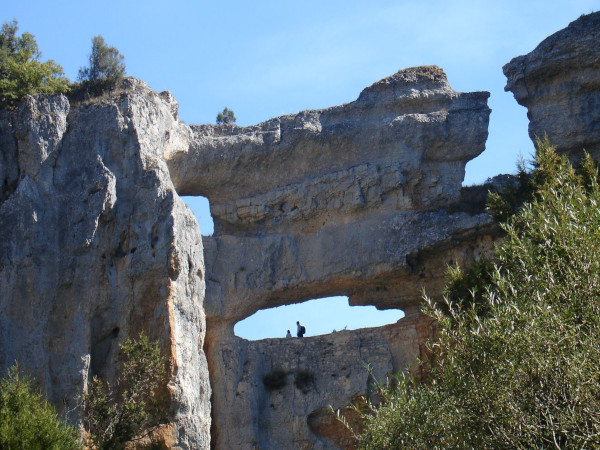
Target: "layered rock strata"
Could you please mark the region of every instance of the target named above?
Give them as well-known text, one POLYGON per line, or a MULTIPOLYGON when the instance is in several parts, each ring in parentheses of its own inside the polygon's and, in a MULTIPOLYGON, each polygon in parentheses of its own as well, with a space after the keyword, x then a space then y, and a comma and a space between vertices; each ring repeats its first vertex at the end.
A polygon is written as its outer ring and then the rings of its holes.
POLYGON ((452 90, 441 68, 430 66, 403 70, 366 88, 356 101, 341 106, 279 117, 249 128, 226 125, 192 127, 193 139, 188 152, 173 152, 166 156, 174 185, 180 194, 208 196, 215 225, 215 235, 204 238, 207 279, 206 313, 207 317, 207 354, 213 392, 213 445, 220 449, 249 448, 335 448, 341 444, 330 440, 320 412, 329 405, 342 406, 368 390, 366 370, 356 367, 371 358, 377 375, 405 369, 418 358, 423 338, 430 333, 418 312, 422 286, 426 283, 432 294, 438 294, 447 264, 469 261, 490 249, 491 239, 490 219, 481 208, 473 211, 461 206, 461 187, 465 164, 484 150, 490 111, 487 105, 488 92, 459 93, 452 90), (259 310, 331 295, 348 295, 351 303, 405 309, 408 317, 392 328, 350 332, 336 336, 250 343, 233 335, 234 324, 259 310), (314 382, 307 393, 291 385, 268 392, 260 377, 282 370, 290 380, 297 373, 310 373, 314 382), (338 379, 342 366, 354 368, 338 379), (385 337, 394 333, 398 340, 385 337))
POLYGON ((187 148, 192 132, 176 118, 177 104, 169 93, 156 94, 140 81, 129 80, 127 90, 120 97, 72 108, 65 96, 27 97, 14 113, 3 112, 0 118, 1 189, 0 200, 0 373, 16 362, 36 379, 51 401, 61 409, 72 410, 71 421, 77 421, 76 397, 86 389, 87 382, 94 374, 113 381, 119 360, 119 345, 126 336, 136 337, 142 330, 158 341, 170 364, 171 422, 162 429, 162 436, 169 448, 209 448, 210 408, 210 389, 203 347, 205 330, 203 249, 196 219, 176 193, 162 154, 187 148))
POLYGON ((529 54, 517 57, 504 66, 503 71, 507 78, 506 90, 513 93, 517 102, 528 109, 529 133, 532 139, 548 137, 550 142, 561 152, 571 154, 575 160, 582 154, 582 149, 586 149, 595 159, 600 160, 600 11, 579 18, 563 29, 545 39, 529 54))

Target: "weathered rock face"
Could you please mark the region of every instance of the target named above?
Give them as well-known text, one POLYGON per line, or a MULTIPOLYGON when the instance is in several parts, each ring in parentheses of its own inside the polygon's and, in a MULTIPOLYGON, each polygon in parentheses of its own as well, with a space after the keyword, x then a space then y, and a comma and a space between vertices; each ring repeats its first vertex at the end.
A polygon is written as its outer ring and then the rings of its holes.
POLYGON ((576 158, 582 154, 582 149, 586 149, 595 159, 600 160, 600 11, 579 18, 564 29, 552 35, 543 41, 529 54, 515 58, 503 67, 507 80, 505 90, 513 92, 516 100, 528 109, 530 137, 535 141, 536 136, 542 138, 547 134, 550 141, 559 151, 571 154, 576 158))
POLYGON ((311 338, 268 339, 250 342, 236 337, 221 341, 222 364, 216 365, 212 377, 224 385, 227 404, 232 406, 214 429, 212 438, 223 448, 241 449, 248 448, 337 448, 352 443, 348 431, 328 413, 328 407, 341 408, 359 394, 363 394, 376 381, 383 381, 387 375, 404 369, 415 360, 416 356, 424 357, 426 352, 424 344, 432 331, 430 319, 417 315, 402 319, 396 324, 383 327, 339 332, 311 338), (366 363, 373 367, 372 377, 366 369, 366 363))
POLYGON ((167 445, 183 448, 209 448, 210 390, 203 347, 205 321, 203 309, 204 283, 202 243, 195 218, 175 192, 162 155, 187 147, 191 131, 176 119, 177 104, 168 93, 157 95, 141 82, 131 79, 126 93, 115 99, 71 109, 65 96, 26 98, 15 113, 3 112, 0 121, 0 182, 0 372, 16 362, 40 381, 43 389, 56 406, 73 408, 77 394, 84 390, 89 378, 97 374, 113 379, 119 356, 118 346, 126 335, 134 337, 142 330, 160 341, 164 353, 171 361, 170 391, 173 415, 171 424, 163 430, 167 445))
POLYGON ((343 443, 328 438, 330 427, 322 413, 328 405, 341 406, 368 390, 367 374, 361 361, 371 360, 378 375, 407 368, 420 355, 420 345, 431 330, 417 309, 425 281, 432 294, 439 293, 447 263, 467 261, 490 249, 490 218, 479 209, 473 212, 460 203, 465 164, 484 150, 490 110, 487 106, 488 93, 457 93, 451 89, 442 70, 433 66, 406 69, 365 89, 356 101, 337 107, 276 118, 253 127, 196 125, 190 151, 173 152, 166 156, 174 184, 179 194, 204 195, 210 200, 216 233, 204 239, 207 280, 207 335, 206 348, 213 392, 213 445, 217 448, 335 448, 343 443), (348 295, 351 303, 404 309, 409 317, 388 328, 344 333, 334 336, 250 343, 233 335, 234 324, 259 310, 331 295, 348 295), (261 378, 276 371, 285 371, 289 384, 278 390, 268 391, 261 378), (312 380, 304 389, 292 384, 300 372, 312 380))

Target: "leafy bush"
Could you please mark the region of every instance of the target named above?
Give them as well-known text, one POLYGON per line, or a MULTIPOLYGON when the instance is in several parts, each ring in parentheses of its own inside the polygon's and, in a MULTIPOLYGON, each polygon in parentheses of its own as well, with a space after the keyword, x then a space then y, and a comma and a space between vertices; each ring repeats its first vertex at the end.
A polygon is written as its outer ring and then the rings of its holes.
POLYGON ((84 424, 92 443, 99 449, 123 449, 128 442, 149 436, 152 431, 167 420, 169 405, 165 390, 167 384, 166 363, 165 358, 161 356, 158 343, 151 340, 142 332, 137 340, 126 339, 121 346, 123 364, 115 388, 95 377, 83 398, 84 406, 84 424))
POLYGON ((66 93, 69 89, 69 80, 63 76, 63 68, 52 60, 40 62, 41 53, 33 35, 28 33, 17 36, 18 27, 17 21, 13 21, 4 23, 0 32, 0 106, 4 107, 13 108, 24 95, 44 93, 66 93))
POLYGON ((418 448, 599 448, 600 442, 600 190, 596 168, 588 155, 577 173, 564 157, 559 157, 547 143, 540 145, 531 179, 531 201, 525 204, 503 225, 507 236, 497 247, 494 263, 486 271, 475 301, 472 294, 464 295, 464 287, 451 285, 447 292, 453 295, 462 291, 463 298, 447 297, 443 308, 427 299, 426 312, 438 321, 439 340, 431 345, 437 359, 426 384, 403 373, 396 377, 396 384, 379 386, 380 405, 371 404, 362 414, 366 427, 356 438, 361 449, 418 448))
POLYGON ((58 418, 55 410, 33 386, 31 379, 22 375, 18 367, 14 365, 0 382, 0 449, 52 449, 59 450, 80 449, 79 434, 76 428, 68 425, 58 418))

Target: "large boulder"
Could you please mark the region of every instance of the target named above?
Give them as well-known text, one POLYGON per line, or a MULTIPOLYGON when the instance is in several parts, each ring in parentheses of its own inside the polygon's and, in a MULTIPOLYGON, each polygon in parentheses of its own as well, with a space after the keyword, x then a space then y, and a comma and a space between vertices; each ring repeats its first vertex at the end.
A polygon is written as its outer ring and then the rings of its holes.
POLYGON ((91 377, 97 375, 113 382, 119 363, 119 345, 126 336, 134 338, 142 331, 159 341, 163 353, 169 362, 170 376, 171 422, 161 430, 167 445, 182 448, 210 448, 210 389, 203 343, 205 333, 203 248, 198 226, 192 213, 175 192, 162 154, 187 147, 192 132, 176 118, 177 105, 168 93, 156 94, 140 81, 130 79, 124 93, 113 98, 71 108, 65 96, 26 97, 15 113, 3 112, 0 118, 0 178, 0 373, 16 363, 38 380, 42 389, 59 409, 72 412, 71 420, 78 421, 77 396, 84 391, 91 377))
POLYGON ((555 146, 559 152, 568 154, 574 159, 580 158, 583 149, 587 150, 596 160, 600 160, 600 11, 587 15, 583 15, 564 29, 557 32, 544 40, 530 53, 513 59, 502 68, 508 80, 505 90, 513 93, 517 102, 528 109, 529 127, 529 135, 534 140, 547 136, 551 144, 555 146))

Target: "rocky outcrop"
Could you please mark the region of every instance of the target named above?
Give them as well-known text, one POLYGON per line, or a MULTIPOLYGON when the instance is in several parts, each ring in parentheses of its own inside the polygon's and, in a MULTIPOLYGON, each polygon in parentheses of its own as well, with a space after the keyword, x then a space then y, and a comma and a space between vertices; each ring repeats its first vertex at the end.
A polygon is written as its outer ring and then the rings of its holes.
POLYGON ((226 402, 234 407, 220 417, 219 426, 214 428, 213 439, 222 448, 240 449, 245 448, 330 448, 347 447, 352 441, 348 432, 329 412, 328 407, 342 408, 377 382, 384 382, 387 375, 403 370, 415 361, 415 355, 425 359, 427 352, 424 343, 432 333, 431 320, 420 315, 403 318, 398 323, 382 327, 340 332, 310 338, 270 339, 250 342, 236 337, 221 342, 222 364, 218 364, 212 374, 214 379, 221 380, 218 385, 225 384, 226 402), (367 369, 367 364, 374 368, 371 374, 367 369))
POLYGON ((328 405, 341 406, 369 390, 368 374, 362 362, 372 362, 376 376, 408 368, 420 355, 422 342, 432 331, 427 320, 418 313, 422 288, 426 282, 430 293, 439 294, 447 264, 468 261, 490 250, 492 229, 483 208, 466 208, 460 197, 465 164, 484 150, 490 111, 487 105, 488 93, 459 93, 452 90, 441 68, 430 66, 406 69, 365 89, 356 101, 341 106, 279 117, 253 127, 194 125, 190 151, 173 152, 166 157, 173 182, 180 194, 208 196, 215 225, 215 235, 204 238, 207 284, 205 307, 207 316, 206 348, 213 391, 213 445, 217 448, 335 448, 342 444, 331 437, 331 424, 323 413, 328 405), (350 303, 405 309, 407 318, 387 328, 294 340, 269 340, 250 343, 233 335, 234 324, 259 310, 331 295, 349 295, 350 303), (288 383, 280 389, 269 390, 260 377, 283 372, 288 383), (304 390, 296 384, 300 372, 312 381, 304 390))
POLYGON ((171 423, 161 431, 167 446, 181 448, 209 448, 210 389, 203 347, 205 324, 203 308, 204 290, 203 246, 195 218, 176 193, 162 155, 188 148, 191 130, 176 119, 177 104, 169 93, 156 94, 140 81, 129 80, 127 90, 117 98, 72 108, 64 96, 26 98, 15 113, 4 112, 0 118, 0 182, 0 372, 16 362, 36 378, 53 403, 61 409, 74 409, 76 396, 86 388, 87 382, 94 374, 113 380, 119 357, 119 345, 126 336, 135 337, 142 330, 159 340, 165 356, 170 360, 171 423))
POLYGON ((528 109, 530 137, 535 141, 536 137, 542 138, 547 135, 551 144, 555 146, 559 152, 568 153, 575 159, 582 155, 582 149, 586 149, 595 159, 600 160, 600 11, 588 15, 582 16, 567 27, 545 39, 529 54, 515 58, 503 67, 507 80, 505 90, 513 92, 516 100, 528 109))

